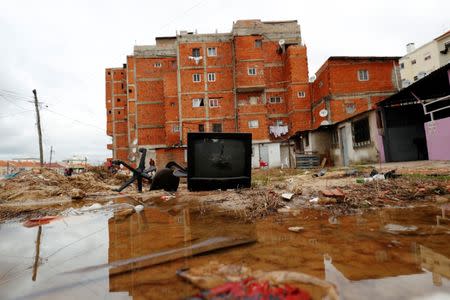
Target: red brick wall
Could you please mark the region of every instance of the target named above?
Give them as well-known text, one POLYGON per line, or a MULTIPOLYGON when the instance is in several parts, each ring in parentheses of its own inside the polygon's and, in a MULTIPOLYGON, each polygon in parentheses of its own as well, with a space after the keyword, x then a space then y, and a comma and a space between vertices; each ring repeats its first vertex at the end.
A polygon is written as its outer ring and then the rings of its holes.
POLYGON ((174 161, 183 166, 187 166, 187 162, 185 160, 185 148, 169 148, 165 149, 156 149, 156 158, 155 162, 158 169, 165 167, 166 164, 170 161, 174 161))
POLYGON ((334 123, 342 121, 365 111, 375 108, 376 103, 388 96, 371 95, 374 93, 391 93, 395 92, 395 84, 393 81, 393 70, 394 64, 397 64, 396 59, 369 59, 338 59, 334 58, 327 61, 317 73, 317 77, 311 87, 313 100, 313 124, 312 128, 314 129, 320 126, 321 121, 328 120, 334 123), (359 81, 358 74, 358 70, 367 70, 370 78, 366 81, 359 81), (319 116, 319 111, 326 108, 326 102, 329 106, 329 116, 325 118, 319 116))

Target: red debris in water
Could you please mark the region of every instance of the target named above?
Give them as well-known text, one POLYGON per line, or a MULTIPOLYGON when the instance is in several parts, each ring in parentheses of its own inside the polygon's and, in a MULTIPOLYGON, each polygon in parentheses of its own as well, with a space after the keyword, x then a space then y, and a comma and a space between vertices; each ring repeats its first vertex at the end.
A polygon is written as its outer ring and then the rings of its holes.
POLYGON ((195 296, 189 299, 203 299, 214 300, 225 299, 229 300, 234 299, 245 299, 252 300, 250 299, 266 300, 310 300, 311 298, 308 293, 298 288, 286 284, 282 285, 272 285, 267 281, 258 282, 252 278, 248 278, 238 282, 228 282, 209 290, 206 290, 195 296))
POLYGON ((34 227, 42 225, 48 224, 51 222, 60 218, 59 216, 44 216, 46 217, 37 218, 33 218, 28 220, 23 223, 23 226, 28 227, 34 227))

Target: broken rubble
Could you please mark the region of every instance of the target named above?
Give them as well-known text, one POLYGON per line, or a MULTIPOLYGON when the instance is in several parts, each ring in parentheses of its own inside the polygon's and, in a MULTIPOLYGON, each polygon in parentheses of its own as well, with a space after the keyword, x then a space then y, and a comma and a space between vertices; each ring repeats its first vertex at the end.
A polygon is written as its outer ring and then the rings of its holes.
POLYGON ((289 227, 288 230, 294 232, 299 232, 304 230, 304 227, 298 226, 292 226, 294 227, 289 227))
POLYGON ((285 200, 286 200, 290 201, 294 195, 294 193, 284 193, 280 196, 285 200))
POLYGON ((74 200, 79 200, 83 199, 86 195, 86 193, 82 190, 78 188, 74 188, 69 192, 69 196, 74 200))

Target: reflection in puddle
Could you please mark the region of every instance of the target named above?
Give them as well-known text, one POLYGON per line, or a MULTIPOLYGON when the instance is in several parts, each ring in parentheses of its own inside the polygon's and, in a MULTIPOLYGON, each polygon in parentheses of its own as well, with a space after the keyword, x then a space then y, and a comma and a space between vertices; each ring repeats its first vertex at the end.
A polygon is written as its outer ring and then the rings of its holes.
MULTIPOLYGON (((32 281, 36 250, 36 239, 39 227, 26 228, 16 223, 0 224, 0 233, 3 239, 0 245, 0 299, 59 299, 63 298, 154 299, 178 299, 194 294, 199 290, 174 275, 177 270, 206 264, 213 260, 226 264, 244 264, 256 270, 286 270, 306 273, 330 281, 336 285, 343 299, 399 299, 424 298, 434 294, 450 296, 450 229, 437 208, 426 208, 381 210, 368 214, 335 218, 317 211, 306 211, 294 216, 284 215, 259 221, 254 224, 246 224, 218 213, 202 214, 195 210, 178 206, 166 206, 162 208, 150 208, 126 218, 114 217, 113 213, 95 213, 64 218, 42 226, 36 281, 32 281), (89 272, 70 272, 75 270, 112 263, 177 248, 184 248, 188 257, 189 247, 211 238, 221 237, 256 238, 257 243, 179 259, 147 268, 133 268, 126 272, 115 272, 113 267, 105 268, 91 268, 89 272), (287 231, 291 226, 302 226, 304 230, 297 232, 287 231), (416 230, 400 230, 412 226, 416 230), (394 230, 395 234, 387 232, 386 228, 394 230)), ((311 290, 314 297, 320 295, 311 290)))

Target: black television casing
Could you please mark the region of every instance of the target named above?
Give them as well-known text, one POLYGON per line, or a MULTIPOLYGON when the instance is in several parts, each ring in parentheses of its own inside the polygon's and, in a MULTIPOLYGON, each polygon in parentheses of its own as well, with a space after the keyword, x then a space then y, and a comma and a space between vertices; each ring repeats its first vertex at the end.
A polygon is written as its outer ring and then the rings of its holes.
POLYGON ((200 191, 221 189, 248 188, 251 186, 251 167, 252 137, 251 133, 203 133, 188 133, 188 145, 187 152, 188 174, 187 178, 188 190, 193 191, 200 191))

